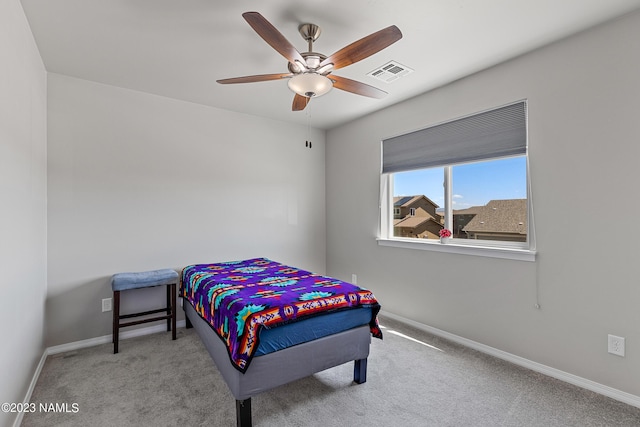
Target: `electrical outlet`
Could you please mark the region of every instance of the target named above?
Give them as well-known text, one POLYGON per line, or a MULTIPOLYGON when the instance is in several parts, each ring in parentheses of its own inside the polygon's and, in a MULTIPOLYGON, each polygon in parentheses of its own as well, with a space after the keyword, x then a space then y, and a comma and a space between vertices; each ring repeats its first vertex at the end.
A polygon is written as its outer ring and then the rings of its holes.
POLYGON ((624 357, 625 355, 625 338, 612 335, 608 334, 608 352, 612 354, 624 357))
POLYGON ((352 276, 351 280, 352 284, 356 285, 357 283, 357 276, 356 274, 352 274, 352 276))
POLYGON ((112 298, 104 298, 106 299, 102 299, 102 312, 107 312, 112 310, 112 298))

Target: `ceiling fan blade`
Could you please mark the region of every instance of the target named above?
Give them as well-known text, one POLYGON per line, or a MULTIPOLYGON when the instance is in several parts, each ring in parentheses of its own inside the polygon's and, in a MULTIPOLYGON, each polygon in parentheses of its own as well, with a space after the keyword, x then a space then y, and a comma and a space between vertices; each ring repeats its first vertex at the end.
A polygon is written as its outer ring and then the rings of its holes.
POLYGON ((246 12, 242 15, 249 24, 266 42, 283 56, 291 63, 299 62, 303 65, 306 64, 305 60, 295 47, 269 22, 258 12, 246 12))
POLYGON ((387 92, 381 90, 375 87, 353 80, 343 77, 337 76, 332 74, 328 76, 334 83, 333 87, 338 89, 360 95, 378 99, 382 98, 387 95, 387 92))
POLYGON ((323 60, 319 65, 319 67, 332 63, 334 64, 333 69, 339 69, 364 59, 384 49, 402 38, 402 32, 394 25, 388 27, 363 38, 345 47, 323 60))
POLYGON ((224 84, 247 83, 267 81, 276 80, 287 78, 294 75, 291 73, 278 73, 276 74, 269 74, 248 76, 232 78, 217 80, 217 83, 224 84))
POLYGON ((292 111, 302 111, 308 104, 310 100, 310 98, 297 94, 295 94, 293 101, 292 107, 292 111))

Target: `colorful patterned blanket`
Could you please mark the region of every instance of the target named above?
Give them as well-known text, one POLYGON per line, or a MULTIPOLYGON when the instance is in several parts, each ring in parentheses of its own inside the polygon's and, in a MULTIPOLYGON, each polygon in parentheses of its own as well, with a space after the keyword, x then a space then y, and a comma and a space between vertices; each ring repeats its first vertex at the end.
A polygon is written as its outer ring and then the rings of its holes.
POLYGON ((191 265, 183 269, 179 295, 188 299, 200 316, 210 324, 227 346, 232 364, 241 372, 245 373, 258 346, 260 327, 273 327, 332 311, 371 305, 373 315, 369 324, 373 337, 383 338, 377 323, 377 313, 381 309, 372 292, 342 281, 284 265, 265 258, 210 264, 191 265))

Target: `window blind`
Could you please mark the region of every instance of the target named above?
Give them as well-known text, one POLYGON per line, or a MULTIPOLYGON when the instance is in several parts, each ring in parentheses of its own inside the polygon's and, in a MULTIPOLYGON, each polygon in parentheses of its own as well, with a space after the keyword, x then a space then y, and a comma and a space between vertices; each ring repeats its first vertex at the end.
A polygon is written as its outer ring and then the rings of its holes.
POLYGON ((382 173, 392 173, 488 159, 526 154, 527 143, 526 120, 526 102, 522 101, 513 104, 476 114, 383 140, 382 145, 382 173))

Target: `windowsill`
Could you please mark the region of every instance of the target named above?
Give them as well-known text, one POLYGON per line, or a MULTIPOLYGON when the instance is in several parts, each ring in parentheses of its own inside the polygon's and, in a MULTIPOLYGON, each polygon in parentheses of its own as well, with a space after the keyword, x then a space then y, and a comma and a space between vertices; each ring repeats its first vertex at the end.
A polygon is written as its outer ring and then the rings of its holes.
POLYGON ((436 240, 426 240, 396 238, 392 239, 381 238, 377 238, 378 245, 382 246, 432 251, 477 256, 506 259, 531 262, 535 261, 536 251, 527 249, 503 247, 484 246, 469 244, 468 242, 460 243, 452 242, 443 244, 436 240))

